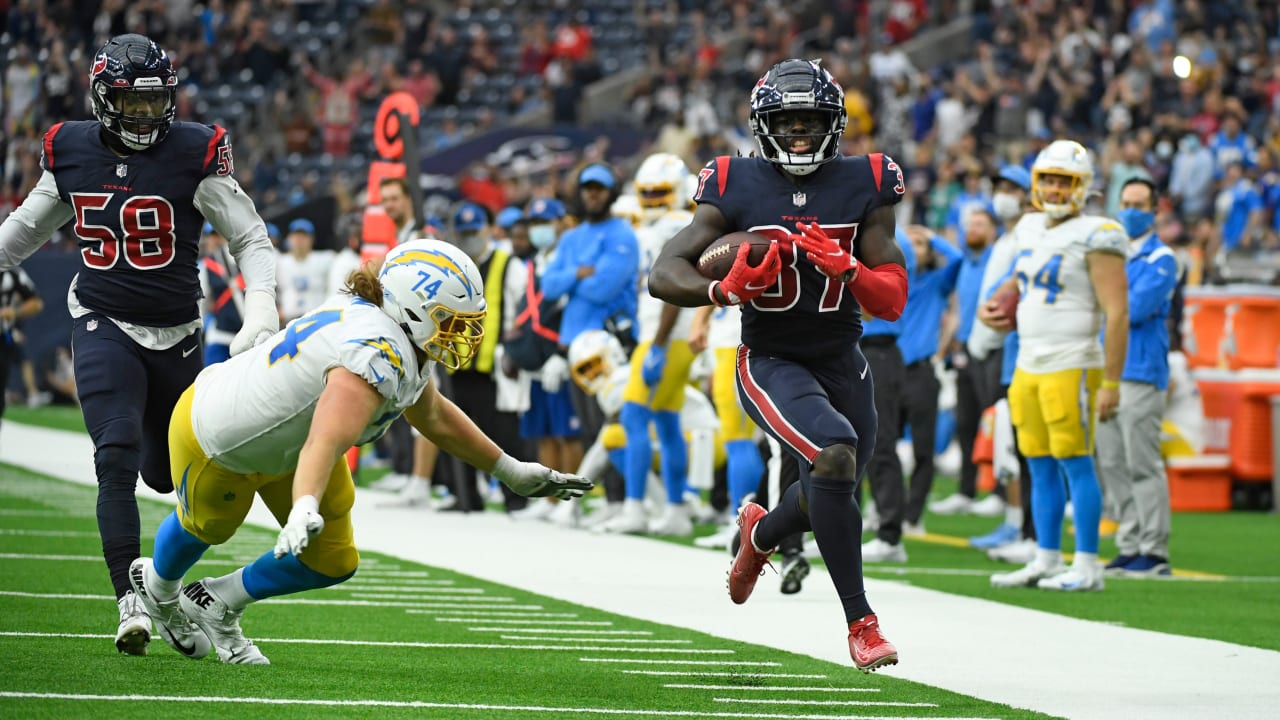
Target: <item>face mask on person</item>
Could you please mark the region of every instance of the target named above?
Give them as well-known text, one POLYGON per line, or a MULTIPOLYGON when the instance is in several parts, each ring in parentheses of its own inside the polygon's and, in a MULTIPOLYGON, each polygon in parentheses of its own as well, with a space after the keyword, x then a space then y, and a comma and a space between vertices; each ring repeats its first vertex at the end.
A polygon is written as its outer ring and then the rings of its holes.
POLYGON ((1154 221, 1154 213, 1136 208, 1125 208, 1117 211, 1117 217, 1131 239, 1136 239, 1149 231, 1154 221))
POLYGON ((557 238, 555 226, 550 224, 538 224, 529 226, 529 239, 531 244, 537 249, 542 250, 549 248, 555 244, 557 238))
POLYGON ((998 218, 1003 222, 1007 223, 1018 218, 1022 211, 1022 202, 1015 194, 998 192, 993 195, 992 202, 993 208, 998 218))

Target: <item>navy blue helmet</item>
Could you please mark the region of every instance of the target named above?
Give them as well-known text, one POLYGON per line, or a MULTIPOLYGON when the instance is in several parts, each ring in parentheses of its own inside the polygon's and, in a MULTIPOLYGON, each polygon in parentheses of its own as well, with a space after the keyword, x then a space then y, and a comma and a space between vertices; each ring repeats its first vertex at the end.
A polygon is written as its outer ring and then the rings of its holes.
POLYGON ((94 115, 109 133, 133 150, 143 150, 161 141, 165 136, 175 118, 177 75, 168 56, 155 42, 140 34, 125 34, 110 38, 95 56, 90 73, 90 95, 94 115))
POLYGON ((839 141, 847 122, 843 90, 831 75, 815 61, 789 58, 773 66, 761 77, 751 92, 750 126, 759 146, 761 156, 795 175, 806 175, 839 155, 839 141), (793 127, 799 121, 810 128, 806 133, 793 132, 793 127))

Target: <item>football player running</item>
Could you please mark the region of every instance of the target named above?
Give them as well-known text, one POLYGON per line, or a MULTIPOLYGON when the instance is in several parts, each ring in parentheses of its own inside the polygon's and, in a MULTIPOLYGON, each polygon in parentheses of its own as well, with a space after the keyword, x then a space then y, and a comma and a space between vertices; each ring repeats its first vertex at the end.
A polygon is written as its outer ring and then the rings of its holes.
MULTIPOLYGON (((1119 223, 1106 217, 1082 214, 1094 173, 1087 150, 1075 141, 1057 140, 1040 152, 1031 168, 1031 202, 1039 212, 1025 214, 1013 230, 1016 251, 1012 277, 1003 283, 996 294, 1016 287, 1019 293, 1016 318, 1020 341, 1015 372, 1008 392, 1011 420, 1017 431, 1017 442, 1029 465, 1032 483, 1031 507, 1039 548, 1032 562, 1016 571, 991 576, 994 587, 1032 587, 1062 591, 1102 591, 1103 571, 1097 558, 1102 501, 1092 456, 1094 419, 1109 421, 1116 413, 1128 338, 1127 234, 1119 223), (1071 568, 1064 565, 1060 549, 1066 499, 1061 475, 1066 475, 1075 514, 1076 552, 1071 568), (1105 317, 1105 343, 1098 341, 1105 317)), ((991 302, 979 308, 978 318, 996 330, 1009 330, 1013 323, 991 302)))
POLYGON ((0 225, 0 270, 13 268, 47 242, 56 229, 72 221, 84 268, 71 283, 67 301, 73 320, 74 373, 84 420, 95 449, 94 462, 98 487, 97 516, 104 556, 118 601, 119 615, 115 643, 120 653, 147 654, 152 622, 130 590, 129 566, 139 555, 140 524, 135 492, 139 472, 147 485, 161 492, 172 491, 168 429, 174 405, 202 368, 198 237, 206 218, 228 244, 244 279, 244 322, 230 345, 232 355, 243 352, 279 330, 275 298, 275 252, 252 201, 232 177, 233 161, 229 136, 222 127, 175 121, 177 75, 166 53, 147 37, 131 33, 110 38, 94 57, 88 82, 94 120, 56 123, 43 137, 42 176, 24 202, 0 225))
POLYGON ((170 430, 173 476, 180 479, 177 509, 162 522, 156 536, 154 557, 135 560, 129 573, 133 588, 177 651, 195 657, 211 643, 223 663, 268 664, 266 657, 242 632, 239 619, 252 601, 339 584, 354 575, 358 562, 350 514, 356 491, 344 455, 348 448, 376 440, 402 412, 411 425, 442 450, 492 475, 522 496, 574 498, 592 487, 591 481, 511 458, 430 382, 436 362, 453 371, 469 362, 481 342, 486 308, 481 276, 474 262, 457 247, 437 240, 416 240, 398 246, 387 255, 380 272, 368 265, 351 274, 346 291, 297 319, 262 345, 203 372, 177 403, 170 430), (282 525, 275 547, 248 565, 222 577, 202 579, 179 589, 184 575, 210 545, 225 543, 242 523, 256 492, 282 525))
POLYGON ((649 276, 650 293, 670 303, 685 306, 742 305, 742 345, 738 351, 736 384, 744 407, 753 419, 801 461, 801 481, 788 488, 773 512, 747 502, 739 513, 741 545, 729 574, 729 594, 735 603, 746 602, 779 540, 790 533, 812 530, 844 608, 851 658, 864 673, 898 661, 897 650, 882 634, 866 597, 862 576, 861 519, 854 492, 872 454, 877 423, 867 362, 858 348, 862 311, 894 321, 901 315, 907 296, 905 261, 895 237, 894 206, 906 192, 899 166, 885 154, 841 158, 838 144, 846 123, 843 89, 815 62, 790 58, 770 68, 752 89, 750 121, 761 154, 748 158, 717 157, 701 170, 694 220, 667 244, 649 276), (694 266, 701 252, 720 236, 742 230, 763 234, 775 240, 762 261, 752 267, 746 243, 724 280, 707 280, 694 266))
POLYGON ((692 214, 684 208, 686 201, 681 195, 689 173, 682 159, 669 153, 656 153, 646 158, 635 173, 634 186, 641 209, 641 225, 635 230, 640 247, 642 284, 637 311, 639 344, 631 355, 631 375, 625 387, 619 421, 626 434, 626 460, 620 467, 626 483, 626 499, 620 514, 602 526, 604 532, 689 536, 694 528, 685 496, 687 481, 687 450, 679 418, 694 356, 688 341, 693 311, 666 303, 648 294, 644 279, 666 242, 692 219, 692 214), (661 472, 666 491, 663 515, 649 521, 642 507, 653 453, 649 430, 652 425, 660 446, 661 472))

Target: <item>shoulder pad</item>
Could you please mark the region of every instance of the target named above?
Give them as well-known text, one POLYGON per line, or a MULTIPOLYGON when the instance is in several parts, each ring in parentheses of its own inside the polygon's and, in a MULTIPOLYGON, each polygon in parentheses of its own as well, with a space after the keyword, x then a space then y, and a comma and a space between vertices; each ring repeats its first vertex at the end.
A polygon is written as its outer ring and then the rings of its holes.
POLYGON ((1086 252, 1108 252, 1123 255, 1127 254, 1128 235, 1119 223, 1107 218, 1098 218, 1097 224, 1089 231, 1084 241, 1086 252))

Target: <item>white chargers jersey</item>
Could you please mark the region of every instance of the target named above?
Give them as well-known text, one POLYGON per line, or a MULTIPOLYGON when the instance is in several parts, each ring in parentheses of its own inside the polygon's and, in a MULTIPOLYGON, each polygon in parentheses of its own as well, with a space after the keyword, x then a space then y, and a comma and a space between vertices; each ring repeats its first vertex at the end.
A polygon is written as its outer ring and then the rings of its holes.
POLYGON ((1128 236, 1117 222, 1105 217, 1086 215, 1077 216, 1051 228, 1047 227, 1048 216, 1043 213, 1029 213, 1014 228, 1016 255, 1014 272, 1020 294, 1017 312, 1017 322, 1020 345, 1016 367, 1029 372, 1042 373, 1084 368, 1098 368, 1104 365, 1103 349, 1099 337, 1104 318, 1089 275, 1086 257, 1089 253, 1104 252, 1127 256, 1128 236))
POLYGON ((301 316, 325 300, 329 295, 329 273, 336 254, 329 250, 318 250, 311 252, 301 260, 288 253, 281 254, 278 259, 277 270, 277 298, 284 320, 288 321, 301 316))
POLYGON ((261 344, 222 363, 207 367, 196 379, 191 422, 197 440, 207 456, 234 473, 280 474, 294 470, 329 370, 341 367, 367 380, 384 399, 359 440, 360 445, 377 439, 404 410, 414 404, 430 383, 433 361, 420 369, 413 344, 396 323, 379 308, 359 298, 341 295, 329 299, 261 344))
POLYGON ((708 335, 708 347, 712 349, 729 348, 737 348, 741 343, 741 330, 742 312, 740 306, 725 306, 716 308, 712 313, 708 335))
MULTIPOLYGON (((653 341, 660 323, 662 311, 666 303, 650 295, 647 284, 649 270, 667 242, 678 232, 690 223, 693 217, 692 213, 684 210, 673 210, 656 219, 653 223, 636 229, 640 252, 640 274, 642 281, 637 309, 638 337, 640 342, 653 341)), ((669 335, 669 340, 685 340, 689 338, 693 316, 692 308, 683 308, 680 313, 669 335)))

